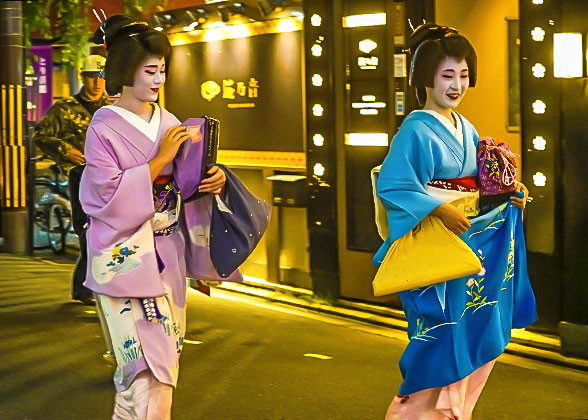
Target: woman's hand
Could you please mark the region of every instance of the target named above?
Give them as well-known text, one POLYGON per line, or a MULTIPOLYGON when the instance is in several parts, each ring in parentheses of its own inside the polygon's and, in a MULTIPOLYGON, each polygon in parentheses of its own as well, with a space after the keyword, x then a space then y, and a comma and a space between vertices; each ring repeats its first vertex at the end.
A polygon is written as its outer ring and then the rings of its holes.
POLYGON ((444 203, 438 207, 430 213, 430 215, 438 217, 442 220, 443 223, 449 230, 457 235, 459 235, 467 231, 471 225, 471 223, 463 213, 463 212, 458 209, 450 204, 444 203))
POLYGON ((175 158, 181 144, 186 140, 191 138, 185 131, 185 127, 179 126, 168 128, 161 142, 159 151, 155 158, 149 161, 149 166, 151 179, 152 183, 167 164, 175 158))
POLYGON ((181 126, 176 126, 168 129, 165 134, 160 144, 160 148, 157 156, 155 157, 161 160, 166 164, 172 161, 175 157, 178 151, 181 144, 185 141, 191 138, 185 130, 185 127, 181 126))
POLYGON ((517 182, 517 187, 516 191, 517 193, 521 191, 525 192, 524 193, 524 197, 520 198, 513 196, 510 197, 511 203, 516 207, 524 210, 524 209, 526 205, 527 201, 530 201, 528 188, 526 188, 524 184, 517 182))
POLYGON ((197 190, 202 193, 208 193, 219 194, 222 190, 226 182, 226 176, 224 172, 218 166, 213 166, 207 173, 209 176, 203 180, 197 190))

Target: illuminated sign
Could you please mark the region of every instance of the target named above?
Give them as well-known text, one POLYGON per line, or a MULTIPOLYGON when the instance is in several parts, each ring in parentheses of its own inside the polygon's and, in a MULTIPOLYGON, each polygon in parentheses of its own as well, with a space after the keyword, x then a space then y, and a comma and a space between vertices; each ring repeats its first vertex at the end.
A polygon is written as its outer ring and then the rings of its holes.
MULTIPOLYGON (((206 81, 201 84, 201 97, 210 102, 222 92, 221 98, 230 100, 237 99, 240 97, 254 98, 258 98, 259 83, 255 78, 251 77, 247 83, 240 81, 236 82, 232 79, 222 79, 222 88, 217 82, 212 80, 206 81)), ((248 104, 239 104, 239 107, 254 107, 255 103, 250 103, 248 104)))
POLYGON ((556 33, 554 36, 554 76, 557 77, 569 78, 576 77, 582 77, 583 73, 583 56, 582 33, 556 33))
POLYGON ((363 70, 368 70, 377 69, 378 63, 379 62, 378 57, 374 56, 370 56, 372 57, 358 57, 358 66, 363 70))
POLYGON ((366 39, 359 42, 359 50, 364 53, 368 54, 377 48, 378 44, 370 39, 366 39))

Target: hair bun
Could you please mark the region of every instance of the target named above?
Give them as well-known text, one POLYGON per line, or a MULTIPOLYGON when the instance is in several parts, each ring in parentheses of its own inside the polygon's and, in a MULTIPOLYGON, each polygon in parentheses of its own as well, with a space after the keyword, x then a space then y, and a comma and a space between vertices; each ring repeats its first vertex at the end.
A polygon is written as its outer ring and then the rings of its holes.
POLYGON ((425 41, 431 39, 440 39, 445 37, 451 34, 458 34, 457 30, 451 27, 438 25, 433 23, 426 23, 418 26, 413 32, 409 38, 408 43, 408 48, 412 55, 414 54, 417 48, 425 41))
POLYGON ((146 31, 149 27, 147 23, 134 21, 127 17, 122 15, 115 15, 110 17, 101 24, 95 32, 91 40, 97 44, 104 44, 107 51, 115 39, 122 35, 127 35, 135 33, 140 33, 146 31))

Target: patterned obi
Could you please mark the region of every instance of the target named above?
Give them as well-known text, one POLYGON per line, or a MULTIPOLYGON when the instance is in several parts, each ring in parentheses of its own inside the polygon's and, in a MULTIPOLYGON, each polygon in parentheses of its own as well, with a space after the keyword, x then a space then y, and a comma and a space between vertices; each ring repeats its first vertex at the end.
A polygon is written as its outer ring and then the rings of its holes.
POLYGON ((153 181, 153 196, 155 212, 152 222, 152 226, 155 236, 167 236, 175 233, 180 230, 177 222, 179 215, 181 201, 179 192, 174 189, 172 176, 168 175, 160 175, 153 181))
POLYGON ((453 205, 462 211, 468 217, 476 217, 479 213, 479 194, 477 177, 473 176, 453 179, 435 179, 426 184, 425 189, 428 194, 434 198, 453 205))

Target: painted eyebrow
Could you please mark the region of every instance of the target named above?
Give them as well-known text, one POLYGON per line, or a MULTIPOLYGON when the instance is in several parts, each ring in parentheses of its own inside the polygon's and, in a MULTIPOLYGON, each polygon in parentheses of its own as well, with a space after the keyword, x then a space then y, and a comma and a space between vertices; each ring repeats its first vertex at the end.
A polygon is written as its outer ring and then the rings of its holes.
MULTIPOLYGON (((146 65, 143 67, 148 68, 156 68, 154 69, 158 68, 158 65, 146 65)), ((165 65, 163 65, 162 68, 165 68, 165 65)))

